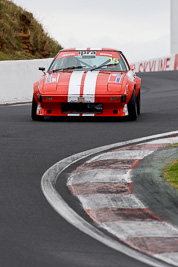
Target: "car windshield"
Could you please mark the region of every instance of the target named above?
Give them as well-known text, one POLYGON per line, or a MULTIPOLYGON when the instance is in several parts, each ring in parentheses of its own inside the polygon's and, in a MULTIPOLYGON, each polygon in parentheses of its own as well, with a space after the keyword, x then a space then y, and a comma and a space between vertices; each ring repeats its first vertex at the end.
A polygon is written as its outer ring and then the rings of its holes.
POLYGON ((48 71, 54 72, 57 71, 79 71, 83 70, 90 71, 100 70, 107 71, 125 71, 129 70, 127 65, 123 59, 119 54, 117 51, 112 52, 108 51, 93 51, 83 50, 83 51, 61 52, 60 52, 56 58, 52 63, 48 71))

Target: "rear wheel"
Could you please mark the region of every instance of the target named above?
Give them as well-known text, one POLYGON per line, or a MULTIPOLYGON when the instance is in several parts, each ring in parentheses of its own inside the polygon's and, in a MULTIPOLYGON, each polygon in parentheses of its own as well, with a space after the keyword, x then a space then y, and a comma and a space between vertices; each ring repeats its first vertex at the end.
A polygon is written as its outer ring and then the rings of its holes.
POLYGON ((137 103, 135 93, 135 89, 132 94, 131 98, 128 104, 128 107, 129 119, 133 121, 137 119, 137 103))
POLYGON ((31 116, 32 120, 39 120, 37 121, 42 120, 44 119, 44 116, 40 116, 36 114, 37 108, 37 104, 33 95, 32 103, 31 116))

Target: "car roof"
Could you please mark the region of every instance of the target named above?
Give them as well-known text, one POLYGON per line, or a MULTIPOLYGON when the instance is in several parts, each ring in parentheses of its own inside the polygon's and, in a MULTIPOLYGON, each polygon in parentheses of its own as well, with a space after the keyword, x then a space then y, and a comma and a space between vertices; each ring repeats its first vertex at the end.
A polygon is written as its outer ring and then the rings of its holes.
POLYGON ((96 48, 90 47, 92 48, 73 48, 63 49, 58 52, 65 52, 74 51, 89 50, 94 51, 92 50, 97 51, 111 51, 116 52, 120 50, 109 48, 96 48))

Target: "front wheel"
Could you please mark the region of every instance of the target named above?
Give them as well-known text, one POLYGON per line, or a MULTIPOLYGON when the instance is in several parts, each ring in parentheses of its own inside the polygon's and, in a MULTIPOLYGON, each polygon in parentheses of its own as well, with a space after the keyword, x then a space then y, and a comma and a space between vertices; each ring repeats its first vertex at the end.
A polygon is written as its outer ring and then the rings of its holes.
POLYGON ((32 103, 31 116, 32 120, 39 120, 37 121, 42 120, 44 119, 44 116, 40 116, 36 114, 37 108, 37 104, 33 95, 32 103))
POLYGON ((137 103, 135 93, 135 89, 132 94, 131 98, 128 104, 128 107, 129 119, 133 121, 137 119, 137 103))

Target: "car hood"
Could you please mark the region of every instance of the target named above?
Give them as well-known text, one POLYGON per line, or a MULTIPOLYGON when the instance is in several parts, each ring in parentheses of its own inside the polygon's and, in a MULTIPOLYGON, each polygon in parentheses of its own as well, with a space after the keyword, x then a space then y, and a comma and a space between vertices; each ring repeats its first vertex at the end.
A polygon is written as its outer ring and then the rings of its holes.
POLYGON ((108 91, 108 88, 113 88, 117 86, 118 89, 123 83, 123 81, 126 74, 124 73, 118 72, 98 71, 94 70, 96 71, 80 71, 66 72, 48 73, 47 72, 45 76, 43 76, 43 88, 41 88, 43 93, 51 93, 51 92, 55 93, 68 94, 70 90, 71 95, 72 94, 78 94, 80 89, 81 90, 85 90, 87 95, 88 94, 92 94, 95 89, 97 88, 97 92, 100 93, 104 93, 104 91, 108 91))

